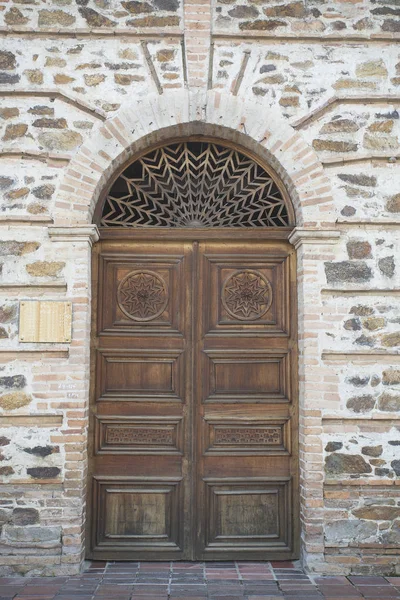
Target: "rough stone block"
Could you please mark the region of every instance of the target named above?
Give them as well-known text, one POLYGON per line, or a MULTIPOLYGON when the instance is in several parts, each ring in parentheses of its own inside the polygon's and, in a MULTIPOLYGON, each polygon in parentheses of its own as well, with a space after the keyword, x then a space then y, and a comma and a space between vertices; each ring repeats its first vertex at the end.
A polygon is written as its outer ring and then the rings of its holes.
POLYGON ((358 543, 362 543, 376 536, 377 532, 377 524, 370 521, 354 520, 344 519, 346 520, 339 520, 327 523, 325 531, 325 538, 328 544, 331 543, 341 545, 346 545, 350 542, 358 541, 358 543))
POLYGON ((31 508, 14 508, 12 515, 12 523, 19 526, 28 525, 33 525, 39 523, 39 513, 37 509, 31 508))
POLYGON ((361 455, 355 455, 336 453, 326 457, 325 462, 325 468, 327 476, 328 475, 357 474, 367 474, 372 472, 372 468, 361 455))
POLYGON ((341 283, 345 282, 350 283, 359 283, 368 281, 372 279, 372 269, 363 261, 344 261, 340 262, 325 262, 325 270, 328 283, 341 283))
POLYGON ((47 527, 31 526, 19 526, 6 524, 3 528, 1 540, 6 543, 26 544, 28 545, 45 543, 56 544, 60 544, 61 534, 61 528, 58 526, 47 527))

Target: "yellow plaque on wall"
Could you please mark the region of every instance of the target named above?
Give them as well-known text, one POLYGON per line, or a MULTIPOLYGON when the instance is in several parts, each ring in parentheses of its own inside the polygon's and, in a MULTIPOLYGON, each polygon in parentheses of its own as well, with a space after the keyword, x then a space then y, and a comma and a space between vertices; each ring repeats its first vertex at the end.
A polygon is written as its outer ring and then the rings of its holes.
POLYGON ((19 331, 19 342, 29 342, 66 343, 71 341, 72 306, 71 302, 48 301, 20 301, 20 308, 19 331))

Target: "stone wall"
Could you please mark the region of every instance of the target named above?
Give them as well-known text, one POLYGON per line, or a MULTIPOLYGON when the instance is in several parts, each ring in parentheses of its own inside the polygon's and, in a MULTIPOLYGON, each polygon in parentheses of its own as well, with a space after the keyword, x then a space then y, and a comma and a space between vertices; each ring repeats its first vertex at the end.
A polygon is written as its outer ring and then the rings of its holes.
POLYGON ((90 250, 97 233, 90 224, 96 200, 117 166, 151 142, 188 132, 190 127, 240 143, 270 162, 284 181, 295 207, 299 228, 291 238, 298 252, 302 561, 307 570, 328 573, 399 572, 400 502, 397 483, 400 472, 400 270, 399 261, 400 187, 399 154, 400 16, 397 0, 329 2, 324 0, 277 2, 265 0, 83 0, 11 0, 0 5, 0 34, 5 42, 0 53, 0 230, 0 574, 76 574, 84 557, 90 318, 90 250), (73 338, 71 344, 35 344, 18 341, 19 303, 25 299, 67 299, 73 303, 73 338))

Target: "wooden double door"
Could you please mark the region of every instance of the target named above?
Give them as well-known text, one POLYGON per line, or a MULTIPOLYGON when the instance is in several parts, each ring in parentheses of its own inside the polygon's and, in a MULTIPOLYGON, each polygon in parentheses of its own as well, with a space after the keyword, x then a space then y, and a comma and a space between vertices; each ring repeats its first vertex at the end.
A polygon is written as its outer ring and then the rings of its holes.
POLYGON ((286 559, 296 557, 298 520, 297 459, 295 264, 293 250, 286 241, 240 240, 174 240, 172 236, 159 241, 102 241, 95 247, 94 274, 93 385, 91 411, 89 498, 90 513, 89 556, 96 559, 155 560, 286 559))

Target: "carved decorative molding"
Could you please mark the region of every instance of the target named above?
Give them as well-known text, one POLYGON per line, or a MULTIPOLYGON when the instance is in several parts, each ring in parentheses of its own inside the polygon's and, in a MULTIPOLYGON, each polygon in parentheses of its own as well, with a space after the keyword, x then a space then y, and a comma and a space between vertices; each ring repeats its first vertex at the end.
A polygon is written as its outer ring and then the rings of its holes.
POLYGON ((117 294, 117 298, 119 306, 123 313, 131 319, 138 321, 149 321, 155 319, 163 313, 168 303, 168 290, 165 281, 155 272, 142 270, 129 273, 119 284, 117 294))
POLYGON ((215 427, 214 442, 215 445, 246 445, 250 446, 255 445, 278 445, 282 444, 282 428, 280 427, 228 427, 215 427))
POLYGON ((271 305, 272 301, 272 288, 270 283, 266 277, 258 271, 250 270, 243 270, 233 273, 225 282, 222 291, 222 302, 229 315, 236 319, 244 321, 253 321, 259 319, 267 312, 271 305))
POLYGON ((290 243, 294 245, 296 249, 305 244, 314 245, 333 245, 340 238, 341 232, 335 229, 317 229, 295 228, 288 238, 290 243))
POLYGON ((161 428, 138 426, 134 427, 126 425, 108 425, 106 432, 106 441, 108 444, 123 445, 147 445, 170 446, 174 446, 174 430, 172 427, 168 428, 167 427, 161 428))
POLYGON ((87 242, 91 245, 99 239, 99 233, 96 225, 76 225, 72 226, 58 227, 56 226, 48 228, 48 233, 51 240, 61 242, 87 242))

